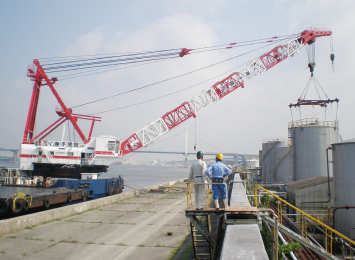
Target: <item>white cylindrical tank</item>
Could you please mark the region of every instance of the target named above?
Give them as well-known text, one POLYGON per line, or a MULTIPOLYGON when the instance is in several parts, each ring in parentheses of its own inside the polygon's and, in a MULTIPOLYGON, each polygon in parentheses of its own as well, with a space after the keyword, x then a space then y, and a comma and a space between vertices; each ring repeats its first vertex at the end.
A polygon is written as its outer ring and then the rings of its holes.
POLYGON ((245 158, 244 162, 244 166, 247 170, 248 169, 259 167, 259 159, 251 158, 245 158))
MULTIPOLYGON (((333 165, 333 193, 334 207, 347 207, 345 206, 354 207, 355 205, 355 139, 338 143, 332 145, 332 157, 333 165)), ((355 208, 350 208, 348 209, 337 209, 335 215, 335 229, 351 239, 355 240, 355 208)))
POLYGON ((273 167, 277 156, 276 148, 284 145, 284 140, 281 138, 267 138, 269 139, 264 139, 262 145, 262 182, 276 182, 276 176, 273 171, 273 167))
POLYGON ((288 183, 291 182, 291 167, 291 146, 287 145, 285 146, 281 146, 276 148, 276 152, 277 156, 273 167, 273 172, 275 173, 276 177, 276 182, 288 183))
MULTIPOLYGON (((289 127, 292 131, 292 148, 291 155, 293 159, 292 163, 293 169, 293 180, 296 181, 318 176, 327 176, 326 149, 333 143, 337 143, 339 135, 338 123, 334 121, 321 121, 317 118, 309 118, 289 123, 289 127)), ((330 176, 332 176, 332 172, 330 169, 330 176)))
POLYGON ((257 159, 249 159, 248 166, 249 164, 249 168, 255 168, 259 166, 259 160, 257 159))

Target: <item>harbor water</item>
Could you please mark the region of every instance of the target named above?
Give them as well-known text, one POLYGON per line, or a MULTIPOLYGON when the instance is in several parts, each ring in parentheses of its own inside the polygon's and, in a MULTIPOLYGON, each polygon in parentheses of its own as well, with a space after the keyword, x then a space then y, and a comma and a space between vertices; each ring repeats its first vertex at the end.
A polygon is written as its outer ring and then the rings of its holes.
MULTIPOLYGON (((179 179, 188 178, 190 167, 186 168, 180 168, 177 166, 160 166, 148 165, 150 166, 142 165, 114 165, 109 167, 109 172, 101 174, 100 178, 107 177, 115 177, 121 175, 126 185, 127 185, 135 189, 140 189, 151 186, 172 181, 179 179)), ((124 192, 133 190, 126 186, 124 192)))

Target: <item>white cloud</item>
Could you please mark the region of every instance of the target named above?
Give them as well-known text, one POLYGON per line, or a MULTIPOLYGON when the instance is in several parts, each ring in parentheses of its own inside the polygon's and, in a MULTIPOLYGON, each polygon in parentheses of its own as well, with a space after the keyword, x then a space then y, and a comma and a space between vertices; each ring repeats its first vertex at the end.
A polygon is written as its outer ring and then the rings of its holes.
MULTIPOLYGON (((212 26, 199 19, 185 13, 181 13, 161 18, 131 33, 126 33, 121 30, 109 34, 106 29, 101 27, 80 37, 76 43, 66 48, 64 52, 73 56, 80 55, 90 50, 90 54, 103 53, 117 53, 166 49, 186 47, 190 48, 215 45, 219 43, 212 26)), ((136 88, 171 77, 176 76, 213 63, 225 59, 225 55, 213 52, 203 55, 187 56, 173 60, 140 67, 109 72, 86 78, 81 78, 74 82, 68 81, 58 82, 56 86, 67 106, 76 105, 136 88)), ((94 134, 112 134, 124 139, 150 122, 199 93, 203 86, 147 104, 106 114, 102 114, 103 122, 96 124, 94 134)), ((88 114, 133 104, 163 95, 205 80, 231 68, 227 63, 217 67, 146 89, 91 105, 74 109, 74 113, 88 114)), ((204 86, 210 86, 215 83, 216 79, 204 86)))
POLYGON ((20 90, 24 90, 27 89, 29 84, 28 83, 28 78, 26 77, 20 77, 18 78, 17 79, 16 77, 15 82, 14 86, 20 90))
POLYGON ((63 51, 63 55, 66 56, 87 55, 97 54, 102 43, 104 39, 105 31, 103 27, 98 27, 93 31, 79 37, 75 44, 73 44, 69 46, 63 51))
MULTIPOLYGON (((87 55, 101 53, 126 52, 178 48, 193 48, 225 43, 231 39, 241 41, 276 35, 296 33, 313 26, 326 27, 333 31, 335 55, 335 74, 332 73, 329 57, 329 38, 319 39, 316 44, 316 76, 331 99, 337 97, 341 100, 339 105, 340 131, 345 139, 352 138, 355 121, 351 120, 354 109, 352 98, 355 94, 355 90, 352 86, 355 79, 353 61, 355 57, 352 44, 355 40, 354 30, 355 22, 355 1, 345 0, 340 4, 336 1, 310 0, 291 1, 277 0, 273 2, 260 4, 255 1, 184 1, 139 1, 122 6, 131 11, 123 23, 102 22, 100 14, 96 23, 89 23, 93 30, 81 35, 77 35, 69 46, 62 46, 63 42, 58 41, 56 47, 62 49, 61 55, 87 55)), ((254 80, 247 83, 245 89, 239 90, 198 114, 197 125, 218 115, 218 118, 197 128, 198 137, 225 151, 233 151, 257 153, 263 138, 275 136, 287 136, 287 124, 291 119, 288 104, 296 101, 303 89, 310 74, 306 71, 264 94, 228 113, 226 111, 254 97, 307 66, 306 50, 304 48, 298 55, 283 62, 254 80)), ((71 106, 139 87, 190 71, 236 55, 245 50, 237 49, 223 52, 215 52, 191 55, 169 61, 65 81, 59 81, 55 87, 67 105, 71 106)), ((187 91, 156 101, 128 109, 102 114, 103 122, 95 124, 94 135, 111 134, 124 139, 147 124, 215 83, 217 79, 187 91)), ((202 81, 226 71, 233 66, 242 64, 245 60, 238 60, 208 69, 136 92, 75 109, 74 112, 85 114, 125 106, 175 91, 202 81)), ((19 88, 26 87, 20 73, 12 89, 4 87, 10 84, 3 84, 3 107, 10 113, 2 118, 5 125, 11 125, 11 118, 16 118, 16 129, 23 131, 31 90, 20 91, 25 93, 15 107, 10 103, 11 111, 7 107, 8 101, 7 94, 18 100, 19 88)), ((56 100, 45 85, 41 91, 39 111, 37 121, 37 129, 41 130, 57 118, 53 110, 56 100)), ((184 150, 183 134, 157 146, 161 149, 184 150)), ((183 130, 185 125, 194 128, 194 120, 190 120, 157 141, 170 137, 183 130)), ((198 147, 206 150, 215 150, 210 146, 201 142, 198 147)), ((2 138, 4 144, 8 140, 11 133, 2 138)), ((253 54, 247 58, 256 57, 261 51, 253 54)), ((66 30, 61 32, 61 36, 68 32, 66 30)), ((16 133, 16 140, 22 136, 16 133)), ((72 36, 74 28, 69 28, 72 36)), ((195 141, 190 136, 189 143, 195 141)), ((82 130, 87 133, 86 127, 82 130)))

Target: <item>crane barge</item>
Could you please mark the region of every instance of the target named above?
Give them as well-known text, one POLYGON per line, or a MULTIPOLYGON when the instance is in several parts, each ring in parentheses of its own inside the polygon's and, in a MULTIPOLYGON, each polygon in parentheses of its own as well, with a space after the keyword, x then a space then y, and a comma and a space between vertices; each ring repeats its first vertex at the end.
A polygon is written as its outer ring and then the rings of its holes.
MULTIPOLYGON (((34 83, 23 137, 20 147, 20 169, 9 169, 4 185, 16 185, 54 187, 70 186, 74 189, 86 188, 83 200, 89 196, 94 197, 94 193, 90 188, 90 183, 79 182, 83 179, 95 179, 88 182, 95 181, 99 173, 106 172, 110 164, 139 149, 151 143, 156 139, 165 134, 207 107, 222 99, 239 88, 244 88, 246 82, 267 71, 287 58, 291 57, 303 47, 314 43, 317 37, 330 36, 333 32, 318 30, 306 30, 251 61, 241 69, 216 83, 196 96, 180 105, 131 135, 125 141, 113 136, 106 136, 92 137, 92 133, 95 122, 100 122, 102 118, 88 115, 74 114, 72 109, 67 107, 53 85, 59 80, 53 76, 50 80, 38 59, 33 60, 33 65, 28 67, 27 75, 34 83), (60 105, 56 109, 58 119, 37 135, 34 134, 35 125, 40 91, 43 86, 48 86, 60 105), (81 142, 63 141, 51 141, 44 139, 66 121, 70 122, 81 138, 81 142), (78 124, 78 120, 90 120, 91 124, 87 137, 78 124)), ((120 177, 117 182, 113 181, 105 185, 111 187, 109 192, 107 187, 104 191, 109 195, 114 194, 114 191, 122 192, 123 186, 123 181, 120 177)), ((179 54, 180 58, 190 54, 194 49, 183 48, 179 54)), ((4 203, 4 199, 0 200, 0 209, 4 203)), ((16 210, 16 205, 12 210, 16 210)))
MULTIPOLYGON (((303 47, 314 43, 317 38, 331 35, 332 31, 306 30, 291 39, 267 52, 250 62, 237 72, 233 73, 197 95, 136 132, 122 142, 119 138, 108 136, 91 137, 95 122, 100 122, 102 118, 85 115, 75 114, 64 103, 53 85, 59 80, 55 78, 49 79, 38 60, 33 60, 33 65, 28 68, 27 75, 34 83, 31 100, 29 107, 20 153, 20 171, 27 176, 61 177, 80 178, 80 174, 106 172, 109 165, 128 154, 149 144, 191 117, 195 117, 198 112, 222 99, 229 94, 239 88, 244 88, 246 82, 267 71, 287 58, 291 57, 303 47), (49 87, 59 104, 56 111, 59 118, 39 134, 34 137, 34 129, 40 91, 41 87, 46 85, 49 87), (74 128, 83 142, 48 141, 44 139, 66 121, 70 121, 74 128), (92 121, 88 136, 86 136, 77 123, 79 119, 92 121)), ((190 54, 193 49, 183 48, 180 53, 180 57, 190 54)))

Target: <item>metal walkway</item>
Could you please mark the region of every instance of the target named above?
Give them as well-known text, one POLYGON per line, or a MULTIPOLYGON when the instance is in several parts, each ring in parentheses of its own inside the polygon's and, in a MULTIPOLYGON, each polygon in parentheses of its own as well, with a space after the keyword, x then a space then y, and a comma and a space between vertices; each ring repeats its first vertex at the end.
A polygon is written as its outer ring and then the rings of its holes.
POLYGON ((194 210, 186 210, 186 216, 191 222, 191 227, 194 244, 195 259, 248 259, 269 260, 260 234, 262 221, 259 215, 259 210, 251 206, 246 195, 246 191, 238 173, 236 174, 234 180, 230 182, 233 187, 233 191, 230 197, 230 207, 218 210, 214 209, 194 210), (212 236, 210 229, 210 216, 218 216, 216 237, 212 236), (194 241, 198 241, 204 246, 202 247, 194 241), (209 251, 205 248, 209 246, 209 251))
MULTIPOLYGON (((263 220, 271 231, 271 259, 278 259, 279 245, 278 247, 279 236, 283 233, 287 235, 299 243, 304 247, 311 250, 310 252, 317 254, 317 259, 324 259, 335 260, 340 258, 333 255, 318 244, 313 243, 305 237, 294 232, 282 224, 276 211, 269 208, 259 208, 251 206, 246 194, 245 183, 240 178, 239 174, 235 174, 234 180, 230 181, 229 207, 217 210, 207 207, 207 209, 201 210, 190 209, 186 210, 186 216, 190 221, 194 244, 195 259, 219 259, 223 260, 232 259, 269 260, 261 235, 262 225, 263 220), (215 236, 212 236, 210 218, 217 215, 218 218, 215 236), (199 242, 203 243, 200 248, 199 242)), ((295 259, 294 253, 291 257, 295 259)))
MULTIPOLYGON (((225 230, 225 235, 222 248, 221 247, 220 259, 226 260, 229 259, 234 259, 267 260, 269 259, 265 250, 263 241, 260 232, 261 224, 260 220, 260 225, 256 224, 252 224, 226 225, 225 230)), ((232 192, 230 196, 230 207, 249 207, 251 206, 247 197, 245 189, 243 184, 241 181, 239 174, 235 174, 234 179, 229 185, 233 185, 232 192)))

